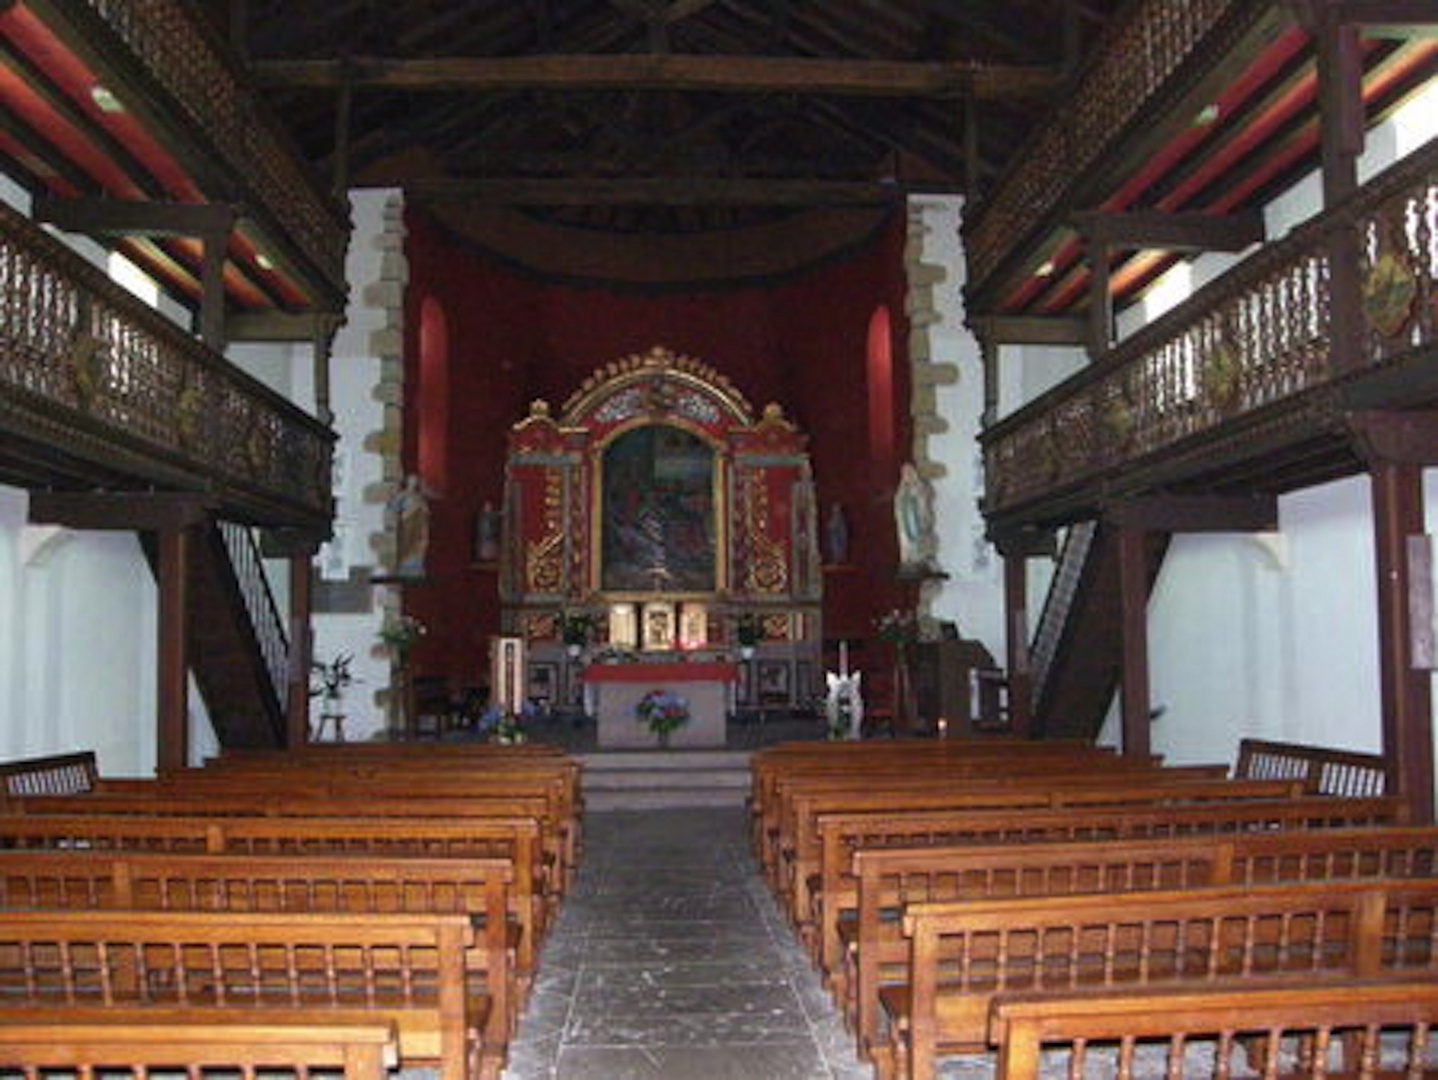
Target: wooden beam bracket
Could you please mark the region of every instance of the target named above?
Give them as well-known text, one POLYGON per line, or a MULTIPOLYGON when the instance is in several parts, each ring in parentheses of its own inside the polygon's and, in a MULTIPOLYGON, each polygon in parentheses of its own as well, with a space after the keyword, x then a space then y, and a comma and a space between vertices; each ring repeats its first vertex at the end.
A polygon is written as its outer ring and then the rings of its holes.
POLYGON ((1276 495, 1199 495, 1195 496, 1155 495, 1117 501, 1104 508, 1104 519, 1120 528, 1178 533, 1249 532, 1269 532, 1278 529, 1278 509, 1276 495))
POLYGON ((1365 461, 1424 466, 1438 466, 1438 409, 1403 411, 1366 410, 1349 413, 1347 422, 1358 453, 1365 461))
POLYGON ((32 492, 29 499, 29 521, 33 524, 57 525, 78 530, 166 531, 182 529, 202 523, 218 509, 218 503, 210 497, 191 493, 32 492))
POLYGON ((1267 238, 1262 212, 1252 211, 1223 215, 1199 213, 1166 213, 1159 211, 1114 211, 1077 211, 1071 218, 1071 225, 1091 243, 1103 244, 1116 249, 1186 252, 1238 252, 1267 238))

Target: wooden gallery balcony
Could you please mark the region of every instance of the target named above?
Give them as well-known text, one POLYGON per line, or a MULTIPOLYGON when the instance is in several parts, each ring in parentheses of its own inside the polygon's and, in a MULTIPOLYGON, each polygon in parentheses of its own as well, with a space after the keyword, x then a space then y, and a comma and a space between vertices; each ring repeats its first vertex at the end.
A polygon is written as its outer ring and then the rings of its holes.
POLYGON ((1108 500, 1155 491, 1201 493, 1280 492, 1361 470, 1373 439, 1402 440, 1401 412, 1370 424, 1372 414, 1434 405, 1438 394, 1438 144, 1432 141, 1323 214, 1251 256, 1175 309, 1104 354, 1091 366, 991 427, 983 435, 987 482, 986 511, 995 534, 1026 525, 1056 525, 1089 516, 1108 500))
POLYGON ((333 435, 326 426, 252 378, 110 280, 107 276, 17 212, 0 206, 0 480, 22 486, 80 489, 196 491, 214 498, 223 516, 260 525, 311 527, 327 532, 331 516, 330 469, 333 435))

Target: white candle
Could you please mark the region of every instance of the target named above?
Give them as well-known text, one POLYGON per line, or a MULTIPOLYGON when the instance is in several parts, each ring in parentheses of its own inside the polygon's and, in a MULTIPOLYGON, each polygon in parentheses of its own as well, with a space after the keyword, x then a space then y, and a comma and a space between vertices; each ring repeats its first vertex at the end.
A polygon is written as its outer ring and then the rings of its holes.
POLYGON ((848 677, 848 657, 847 642, 842 639, 839 644, 839 672, 841 677, 848 677))

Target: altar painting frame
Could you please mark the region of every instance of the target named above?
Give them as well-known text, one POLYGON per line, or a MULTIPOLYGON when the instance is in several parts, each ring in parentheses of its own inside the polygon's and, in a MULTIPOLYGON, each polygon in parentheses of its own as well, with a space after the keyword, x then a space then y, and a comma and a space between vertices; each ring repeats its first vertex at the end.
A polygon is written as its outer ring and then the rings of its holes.
POLYGON ((725 443, 704 427, 679 417, 646 415, 615 426, 590 452, 590 587, 592 593, 608 602, 634 602, 640 604, 660 597, 678 601, 685 599, 712 601, 729 590, 729 494, 732 463, 725 443), (713 519, 714 563, 714 588, 710 590, 677 589, 673 590, 609 589, 604 588, 604 560, 605 524, 604 515, 606 453, 614 442, 633 431, 646 427, 669 427, 683 431, 704 443, 712 454, 710 503, 713 519))

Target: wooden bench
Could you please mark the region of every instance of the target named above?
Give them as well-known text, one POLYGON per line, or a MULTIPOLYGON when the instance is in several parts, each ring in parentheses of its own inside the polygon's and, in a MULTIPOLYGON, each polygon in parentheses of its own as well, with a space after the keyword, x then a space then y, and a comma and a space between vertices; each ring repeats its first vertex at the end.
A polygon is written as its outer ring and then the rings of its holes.
POLYGON ((537 946, 547 925, 538 823, 531 818, 489 818, 442 821, 390 818, 271 817, 251 818, 118 815, 0 815, 0 849, 46 849, 301 856, 342 855, 380 856, 489 857, 509 860, 514 865, 512 912, 522 928, 517 965, 522 974, 533 972, 537 946))
POLYGON ((397 1039, 394 1025, 383 1021, 302 1023, 276 1018, 262 1023, 234 1021, 224 1017, 197 1018, 183 1010, 156 1010, 145 1019, 73 1021, 63 1009, 25 1009, 26 1016, 0 1015, 0 1070, 72 1070, 83 1076, 128 1072, 140 1080, 152 1074, 182 1070, 191 1077, 210 1069, 252 1080, 258 1073, 306 1076, 312 1071, 342 1071, 345 1080, 384 1080, 398 1064, 397 1039))
POLYGON ((93 752, 87 751, 0 763, 0 807, 14 797, 45 794, 62 795, 91 790, 99 780, 96 760, 93 752))
POLYGON ((1258 1066, 1271 1068, 1275 1076, 1341 1075, 1356 1078, 1434 1076, 1435 1068, 1428 1054, 1428 1037, 1438 1020, 1438 982, 1419 978, 1393 978, 1372 981, 1308 982, 1299 985, 1160 988, 1090 994, 1002 996, 994 1001, 989 1035, 998 1048, 996 1080, 1039 1080, 1041 1056, 1046 1047, 1065 1057, 1065 1076, 1123 1078, 1141 1074, 1155 1076, 1230 1075, 1213 1067, 1220 1058, 1230 1062, 1235 1075, 1246 1062, 1232 1061, 1236 1049, 1258 1043, 1266 1053, 1258 1066), (1335 1063, 1331 1073, 1318 1073, 1314 1066, 1340 1045, 1350 1057, 1347 1070, 1335 1063), (1294 1053, 1293 1066, 1280 1070, 1279 1052, 1294 1053), (1380 1045, 1380 1030, 1391 1038, 1380 1045))
POLYGON ((235 912, 445 913, 469 916, 476 929, 476 940, 466 959, 469 971, 483 975, 484 989, 492 1004, 486 1038, 489 1046, 504 1047, 515 1027, 519 997, 513 958, 518 956, 522 927, 509 921, 513 866, 507 859, 344 856, 185 855, 86 851, 0 851, 0 908, 100 909, 235 912))
POLYGON ((1063 811, 1041 808, 869 812, 821 814, 817 821, 820 851, 817 880, 810 883, 820 960, 826 971, 834 972, 840 955, 837 934, 838 912, 857 905, 857 882, 852 871, 855 852, 866 847, 931 847, 960 844, 1010 844, 1018 842, 1160 838, 1404 824, 1407 819, 1407 803, 1397 798, 1359 799, 1307 796, 1289 799, 1204 802, 1188 804, 1074 807, 1063 811))
POLYGON ((1133 773, 1119 781, 1107 776, 1071 775, 1015 778, 1009 781, 972 782, 961 785, 909 785, 873 790, 825 789, 794 794, 791 846, 780 849, 778 895, 789 906, 791 917, 802 930, 811 925, 810 880, 821 877, 822 846, 817 823, 825 813, 887 812, 898 809, 923 810, 1003 808, 1049 809, 1097 807, 1107 805, 1162 805, 1294 798, 1303 793, 1302 782, 1289 780, 1243 781, 1205 779, 1203 772, 1163 771, 1133 773))
POLYGON ((1380 755, 1303 744, 1246 738, 1241 741, 1234 773, 1237 778, 1301 778, 1314 793, 1361 797, 1383 795, 1389 791, 1387 761, 1380 755))
POLYGON ((888 1053, 875 1055, 880 1074, 931 1080, 938 1054, 987 1050, 989 1009, 996 995, 1020 992, 1247 982, 1260 977, 1291 980, 1374 978, 1390 972, 1433 978, 1438 972, 1438 953, 1431 938, 1438 915, 1438 879, 1380 881, 1315 883, 914 904, 906 909, 902 923, 910 944, 910 984, 883 988, 880 998, 889 1021, 888 1053))
POLYGON ((396 1025, 401 1065, 438 1063, 443 1080, 496 1075, 503 1063, 481 1040, 491 1003, 469 986, 464 958, 475 937, 469 918, 459 915, 247 913, 242 920, 224 912, 10 911, 0 913, 0 988, 9 1018, 23 1018, 32 1009, 49 1021, 62 1008, 68 1022, 156 1022, 158 1009, 184 1013, 189 1020, 216 1018, 262 1024, 275 1019, 314 1025, 383 1022, 396 1025))
POLYGON ((945 846, 925 848, 860 848, 852 857, 857 897, 852 919, 841 918, 837 930, 841 948, 832 983, 844 1013, 853 1023, 861 1051, 867 1057, 878 1036, 879 992, 882 981, 907 982, 908 946, 901 932, 901 913, 907 903, 1170 889, 1218 885, 1253 885, 1283 882, 1348 880, 1383 877, 1432 877, 1438 874, 1438 827, 1403 827, 1319 830, 1051 843, 945 846))
POLYGON ((891 806, 903 805, 912 795, 940 792, 973 793, 1020 789, 1032 794, 1033 790, 1056 785, 1085 785, 1113 792, 1148 776, 1169 779, 1225 779, 1228 771, 1225 766, 1190 766, 1176 771, 1138 762, 1111 762, 1101 766, 1086 761, 1053 757, 1026 761, 1003 769, 992 763, 963 762, 934 769, 908 768, 893 772, 865 770, 840 776, 794 776, 781 778, 774 786, 763 829, 760 859, 776 889, 783 887, 781 869, 785 852, 792 851, 802 843, 799 834, 812 811, 803 801, 824 795, 854 794, 889 797, 891 806))
MULTIPOLYGON (((433 803, 419 805, 422 799, 480 799, 489 802, 484 812, 536 813, 529 800, 543 799, 543 807, 537 812, 546 833, 546 846, 555 861, 557 894, 561 896, 569 885, 581 845, 577 781, 569 770, 528 773, 516 771, 470 775, 464 772, 407 767, 400 770, 378 770, 372 775, 358 775, 348 770, 287 768, 252 772, 216 773, 198 770, 158 780, 100 780, 95 796, 150 796, 158 800, 213 799, 216 806, 245 799, 285 802, 303 812, 322 812, 324 802, 349 805, 344 812, 353 813, 353 805, 362 801, 389 808, 365 813, 370 816, 386 813, 405 816, 446 815, 457 810, 433 803), (509 808, 503 804, 506 799, 515 800, 509 808)), ((46 804, 51 811, 66 812, 63 808, 46 804)))

